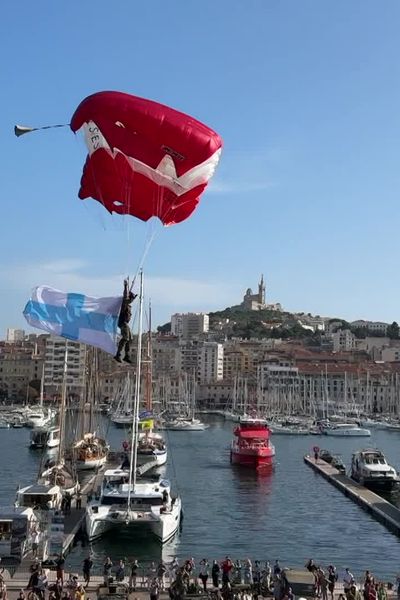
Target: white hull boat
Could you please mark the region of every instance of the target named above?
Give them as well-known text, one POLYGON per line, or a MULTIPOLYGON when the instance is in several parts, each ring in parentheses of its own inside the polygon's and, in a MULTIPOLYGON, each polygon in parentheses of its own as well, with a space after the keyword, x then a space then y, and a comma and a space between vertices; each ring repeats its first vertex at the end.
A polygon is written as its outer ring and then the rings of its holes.
POLYGON ((128 427, 132 425, 133 415, 129 413, 121 414, 119 414, 115 413, 111 418, 111 422, 118 427, 128 427))
POLYGON ((46 448, 50 449, 58 447, 60 443, 60 432, 59 428, 46 429, 44 428, 33 428, 31 432, 30 441, 30 447, 34 449, 42 449, 46 448))
POLYGON ((197 419, 190 420, 178 420, 170 422, 165 422, 162 428, 167 430, 174 431, 203 431, 207 429, 209 425, 203 423, 197 419))
POLYGON ((95 433, 86 433, 81 440, 75 443, 73 451, 74 462, 77 470, 90 470, 99 469, 105 465, 107 461, 109 446, 105 440, 97 437, 95 433))
POLYGON ((306 428, 291 426, 272 425, 271 429, 271 433, 274 435, 308 435, 310 434, 310 430, 306 428))
POLYGON ((391 491, 399 485, 399 478, 394 468, 388 464, 384 455, 380 450, 373 448, 359 451, 353 454, 351 466, 351 477, 360 484, 372 490, 381 491, 391 491))
POLYGON ((167 450, 165 442, 161 435, 152 431, 147 431, 149 432, 139 434, 139 439, 137 451, 137 461, 139 465, 155 461, 157 467, 165 465, 167 461, 167 450))
POLYGON ((50 412, 43 411, 38 411, 32 412, 27 414, 26 425, 27 427, 36 428, 43 428, 47 426, 52 422, 53 418, 53 414, 50 412))
POLYGON ((330 427, 329 427, 324 430, 324 434, 329 436, 338 437, 370 437, 371 433, 369 429, 361 428, 356 425, 352 424, 336 424, 330 427))
POLYGON ((165 480, 155 482, 151 481, 143 481, 129 484, 129 470, 117 469, 110 469, 105 472, 99 500, 89 502, 86 509, 86 530, 90 540, 100 537, 107 532, 114 529, 120 529, 125 533, 135 535, 140 530, 144 530, 153 534, 160 542, 165 543, 173 537, 179 528, 181 516, 181 503, 180 498, 171 499, 169 482, 165 480))

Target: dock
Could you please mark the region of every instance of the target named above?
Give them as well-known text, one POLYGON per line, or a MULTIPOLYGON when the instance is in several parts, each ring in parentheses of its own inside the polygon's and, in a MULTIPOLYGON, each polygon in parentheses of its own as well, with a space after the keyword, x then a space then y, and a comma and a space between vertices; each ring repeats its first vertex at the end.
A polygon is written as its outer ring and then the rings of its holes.
MULTIPOLYGON (((61 553, 66 556, 80 536, 85 536, 85 516, 87 500, 98 493, 106 470, 120 467, 123 457, 123 453, 116 451, 111 451, 104 467, 94 472, 81 484, 80 493, 80 506, 76 507, 76 498, 73 499, 71 509, 67 512, 56 511, 54 515, 44 510, 41 525, 51 538, 54 527, 57 550, 51 550, 48 563, 49 573, 50 581, 56 576, 51 563, 55 555, 61 553)), ((33 560, 31 551, 20 561, 14 558, 3 558, 2 565, 4 571, 3 576, 10 583, 12 582, 12 589, 19 589, 24 586, 29 579, 30 574, 29 570, 33 560)), ((136 472, 139 478, 143 476, 149 471, 158 466, 157 461, 150 459, 137 467, 136 472)), ((46 556, 44 548, 51 541, 47 536, 39 543, 39 556, 46 556)), ((103 577, 93 577, 93 585, 97 586, 103 581, 103 577)), ((147 588, 142 575, 142 588, 147 588)))
POLYGON ((304 462, 348 497, 349 497, 393 533, 400 536, 400 510, 378 495, 356 482, 346 475, 342 473, 325 461, 306 455, 304 458, 304 462))
MULTIPOLYGON (((68 553, 80 531, 84 530, 85 509, 87 497, 100 488, 104 471, 111 468, 116 468, 120 463, 120 453, 111 453, 107 462, 103 469, 95 473, 81 486, 82 504, 82 508, 72 507, 70 513, 64 516, 64 529, 63 552, 64 555, 68 553)), ((139 478, 157 466, 157 460, 151 460, 139 466, 136 471, 139 478)))

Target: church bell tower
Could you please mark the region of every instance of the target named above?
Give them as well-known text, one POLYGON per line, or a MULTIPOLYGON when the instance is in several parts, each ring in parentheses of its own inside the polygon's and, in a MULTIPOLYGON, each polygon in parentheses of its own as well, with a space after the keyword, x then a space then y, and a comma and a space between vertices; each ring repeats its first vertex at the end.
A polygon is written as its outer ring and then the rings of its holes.
POLYGON ((265 305, 265 285, 263 275, 262 273, 261 278, 258 288, 258 301, 260 305, 265 305))

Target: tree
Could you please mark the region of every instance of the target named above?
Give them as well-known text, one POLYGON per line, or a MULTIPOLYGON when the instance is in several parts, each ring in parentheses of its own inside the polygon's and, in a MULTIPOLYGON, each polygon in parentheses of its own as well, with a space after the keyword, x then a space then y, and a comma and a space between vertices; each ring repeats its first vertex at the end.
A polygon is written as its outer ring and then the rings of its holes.
POLYGON ((391 339, 399 339, 400 335, 400 329, 398 324, 396 323, 398 322, 393 322, 392 324, 388 326, 387 331, 387 336, 391 339))

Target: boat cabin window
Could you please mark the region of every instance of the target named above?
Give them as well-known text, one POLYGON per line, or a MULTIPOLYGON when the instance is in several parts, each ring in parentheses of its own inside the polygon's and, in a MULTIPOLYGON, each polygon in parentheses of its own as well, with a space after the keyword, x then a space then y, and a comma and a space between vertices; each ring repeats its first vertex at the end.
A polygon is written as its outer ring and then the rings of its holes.
POLYGON ((105 489, 112 489, 116 488, 121 485, 129 482, 129 476, 125 475, 127 476, 120 476, 110 477, 106 479, 105 478, 104 485, 105 489))
MULTIPOLYGON (((154 498, 143 498, 145 499, 137 498, 131 498, 131 503, 132 507, 149 506, 162 506, 163 502, 162 497, 156 497, 154 498)), ((127 497, 102 497, 102 505, 117 505, 115 504, 123 505, 127 505, 127 497)))
POLYGON ((38 443, 40 442, 44 443, 47 440, 48 434, 47 432, 34 432, 32 435, 32 439, 33 441, 38 443))
POLYGON ((51 495, 43 495, 27 494, 23 494, 21 500, 22 506, 29 507, 37 507, 43 509, 49 509, 49 503, 54 502, 54 497, 51 495))
POLYGON ((367 456, 365 461, 367 465, 368 464, 385 464, 385 461, 381 458, 377 457, 367 456))
POLYGON ((11 539, 12 535, 12 521, 0 521, 0 541, 8 540, 11 539))

